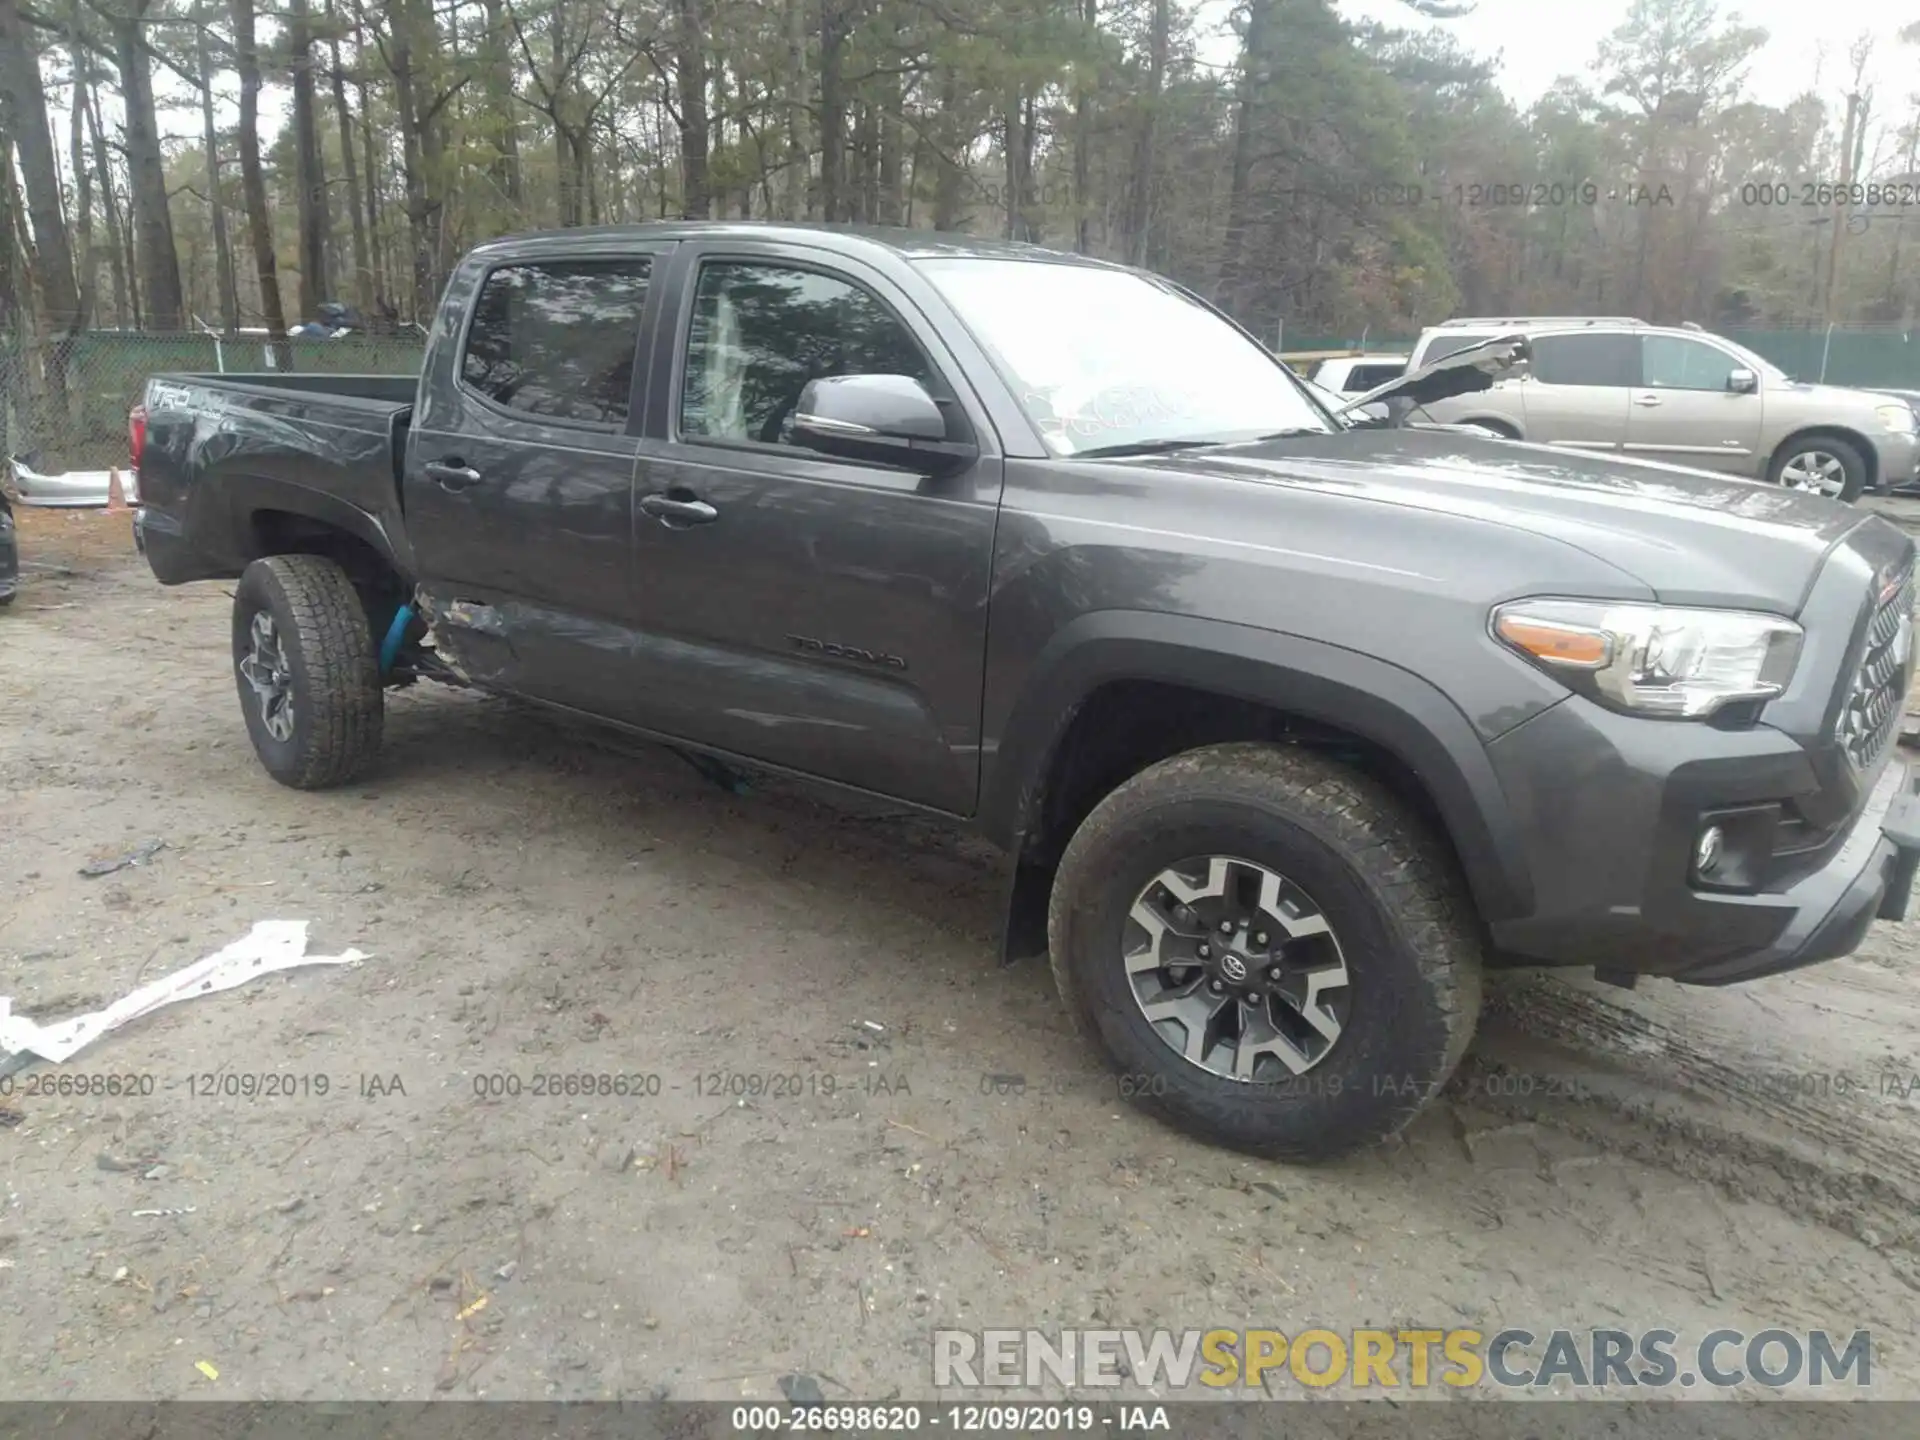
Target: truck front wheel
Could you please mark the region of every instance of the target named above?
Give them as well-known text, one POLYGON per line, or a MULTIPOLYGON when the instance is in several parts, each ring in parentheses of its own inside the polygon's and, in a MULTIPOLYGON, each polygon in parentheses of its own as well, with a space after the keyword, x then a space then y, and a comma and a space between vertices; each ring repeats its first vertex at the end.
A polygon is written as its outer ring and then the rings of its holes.
POLYGON ((326 557, 296 554, 267 557, 250 563, 235 590, 232 647, 238 693, 252 743, 262 764, 276 781, 296 789, 318 789, 340 784, 362 773, 378 753, 383 724, 383 694, 373 640, 360 597, 344 570, 326 557))
POLYGON ((1071 839, 1056 876, 1049 917, 1050 952, 1058 987, 1075 1020, 1106 1052, 1123 1095, 1186 1131, 1234 1149, 1287 1161, 1328 1160, 1382 1140, 1402 1129, 1447 1082, 1471 1039, 1480 1006, 1481 946, 1469 902, 1450 856, 1415 815, 1373 780, 1316 753, 1292 747, 1234 743, 1190 752, 1151 766, 1104 798, 1071 839))

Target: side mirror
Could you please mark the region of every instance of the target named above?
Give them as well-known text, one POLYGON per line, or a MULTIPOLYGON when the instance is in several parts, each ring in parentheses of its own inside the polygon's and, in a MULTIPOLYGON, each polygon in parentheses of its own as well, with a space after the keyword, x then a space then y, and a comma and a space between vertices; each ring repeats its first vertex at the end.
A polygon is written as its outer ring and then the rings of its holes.
POLYGON ((1758 376, 1753 370, 1745 368, 1736 368, 1730 371, 1727 382, 1727 389, 1732 393, 1747 394, 1755 392, 1758 387, 1758 376))
POLYGON ((977 446, 948 440, 946 416, 922 384, 912 377, 893 374, 867 374, 823 378, 809 382, 803 390, 793 418, 793 442, 828 455, 859 462, 899 466, 928 474, 941 474, 961 469, 978 457, 977 446))

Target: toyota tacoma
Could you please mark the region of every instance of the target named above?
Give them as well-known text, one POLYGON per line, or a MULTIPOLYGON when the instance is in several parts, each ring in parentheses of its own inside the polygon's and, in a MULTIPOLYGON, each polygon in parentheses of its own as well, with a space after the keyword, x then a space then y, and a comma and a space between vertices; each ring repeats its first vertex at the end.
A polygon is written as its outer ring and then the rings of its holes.
MULTIPOLYGON (((1848 954, 1877 919, 1903 916, 1920 845, 1919 804, 1895 746, 1912 669, 1915 546, 1885 520, 1818 495, 1680 467, 1403 424, 1344 424, 1251 335, 1185 288, 1133 268, 967 237, 728 223, 669 223, 499 239, 467 255, 446 287, 417 377, 156 375, 134 415, 141 551, 164 584, 236 578, 230 647, 241 711, 263 768, 293 788, 341 784, 375 760, 387 687, 429 679, 511 694, 651 737, 715 761, 817 780, 974 826, 1008 853, 1004 953, 1049 956, 1064 1002, 1142 1105, 1207 1140, 1287 1160, 1335 1156, 1398 1131, 1447 1081, 1473 1034, 1486 967, 1561 966, 1715 986, 1848 954)), ((1364 398, 1399 415, 1526 365, 1526 340, 1495 337, 1364 398)))

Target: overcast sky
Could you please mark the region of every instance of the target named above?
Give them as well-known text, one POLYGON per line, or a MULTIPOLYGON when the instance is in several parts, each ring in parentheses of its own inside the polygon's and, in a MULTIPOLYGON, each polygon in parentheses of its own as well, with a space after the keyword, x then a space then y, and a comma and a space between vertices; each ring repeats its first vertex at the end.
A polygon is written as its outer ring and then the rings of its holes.
MULTIPOLYGON (((1812 88, 1842 105, 1852 70, 1849 51, 1862 33, 1874 37, 1874 54, 1867 73, 1875 92, 1875 113, 1890 119, 1920 88, 1920 46, 1901 45, 1896 36, 1903 24, 1920 20, 1920 6, 1894 0, 1722 0, 1721 15, 1768 31, 1769 41, 1750 65, 1747 88, 1750 98, 1776 104, 1812 88)), ((1396 0, 1337 0, 1342 10, 1355 19, 1375 19, 1412 29, 1428 24, 1449 29, 1472 52, 1501 59, 1500 83, 1518 105, 1531 105, 1560 75, 1584 73, 1597 54, 1600 42, 1626 18, 1630 0, 1480 0, 1471 15, 1444 22, 1423 22, 1396 0)))

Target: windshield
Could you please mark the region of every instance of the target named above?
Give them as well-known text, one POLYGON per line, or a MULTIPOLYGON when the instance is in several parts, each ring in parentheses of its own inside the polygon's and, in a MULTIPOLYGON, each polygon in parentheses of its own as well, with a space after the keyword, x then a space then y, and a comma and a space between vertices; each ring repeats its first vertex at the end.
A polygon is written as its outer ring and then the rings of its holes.
POLYGON ((1133 272, 1089 266, 1016 260, 939 258, 920 264, 996 362, 1050 450, 1058 456, 1248 440, 1285 431, 1331 432, 1339 428, 1314 405, 1277 359, 1210 311, 1177 292, 1133 272))

